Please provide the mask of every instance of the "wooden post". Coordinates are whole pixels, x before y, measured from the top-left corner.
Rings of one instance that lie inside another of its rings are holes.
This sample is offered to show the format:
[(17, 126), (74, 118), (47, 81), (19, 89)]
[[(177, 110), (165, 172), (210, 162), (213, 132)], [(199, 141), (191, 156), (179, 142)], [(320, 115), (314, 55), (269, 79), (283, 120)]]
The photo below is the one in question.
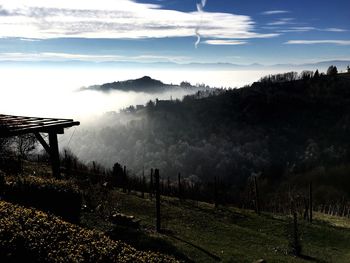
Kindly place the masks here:
[(154, 187), (153, 180), (153, 168), (151, 168), (150, 183), (150, 197), (151, 201), (153, 197), (153, 185)]
[(300, 256), (301, 251), (301, 247), (299, 237), (298, 223), (297, 218), (297, 214), (295, 204), (293, 200), (291, 200), (291, 212), (293, 217), (293, 221), (292, 240), (291, 244), (292, 254), (296, 256)]
[(160, 181), (159, 170), (157, 169), (155, 169), (155, 179), (156, 197), (156, 228), (157, 232), (160, 232), (161, 226), (161, 222), (160, 205)]
[(50, 131), (49, 136), (50, 154), (52, 169), (53, 176), (56, 178), (60, 178), (60, 167), (59, 152), (58, 145), (57, 134), (53, 132), (51, 132)]
[(181, 173), (178, 173), (178, 197), (181, 201)]
[(123, 180), (122, 178), (123, 182), (123, 193), (126, 193), (126, 188), (127, 184), (126, 180), (127, 182), (126, 167), (127, 166), (124, 166), (123, 173)]
[(304, 214), (304, 220), (309, 221), (310, 223), (309, 214), (310, 216), (309, 209), (309, 204), (305, 197), (304, 198), (304, 207), (305, 205)]
[(256, 212), (259, 216), (260, 214), (260, 207), (259, 192), (257, 181), (257, 177), (255, 175), (254, 178), (254, 182), (255, 190), (256, 200), (255, 204)]
[(299, 242), (298, 229), (297, 214), (294, 208), (293, 215), (293, 252), (295, 256), (299, 256), (300, 254), (300, 246)]
[(312, 223), (313, 217), (313, 208), (312, 204), (313, 206), (312, 193), (312, 182), (310, 182), (309, 187), (309, 211), (310, 213), (309, 218), (309, 222)]
[(170, 183), (170, 179), (168, 175), (167, 182), (167, 195), (170, 196), (171, 194)]
[(218, 195), (217, 182), (217, 178), (215, 175), (214, 180), (214, 198), (215, 208), (219, 207), (218, 206)]
[(143, 172), (142, 178), (142, 182), (141, 186), (142, 190), (142, 198), (146, 197), (145, 196), (145, 184), (146, 186), (145, 181), (145, 177)]

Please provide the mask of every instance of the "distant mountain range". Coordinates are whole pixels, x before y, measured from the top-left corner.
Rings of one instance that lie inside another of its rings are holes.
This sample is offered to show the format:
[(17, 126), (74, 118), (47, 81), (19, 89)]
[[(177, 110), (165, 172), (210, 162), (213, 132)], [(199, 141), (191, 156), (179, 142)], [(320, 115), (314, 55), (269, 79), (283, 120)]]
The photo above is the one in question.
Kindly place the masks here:
[(319, 71), (326, 71), (329, 66), (332, 65), (336, 66), (341, 71), (345, 71), (347, 66), (350, 65), (350, 60), (337, 60), (321, 61), (312, 63), (290, 64), (283, 64), (265, 65), (257, 63), (245, 65), (230, 63), (186, 63), (164, 62), (150, 62), (146, 63), (142, 62), (122, 61), (112, 61), (98, 62), (77, 60), (55, 61), (49, 61), (45, 60), (41, 61), (16, 61), (4, 60), (0, 62), (0, 66), (4, 66), (8, 67), (15, 66), (23, 66), (68, 67), (106, 67), (108, 68), (113, 67), (127, 69), (143, 68), (164, 69), (182, 69), (205, 70), (280, 70), (284, 71), (291, 70), (299, 71), (304, 70), (314, 70), (319, 69)]
[(204, 86), (193, 86), (187, 82), (182, 82), (180, 85), (166, 84), (161, 81), (152, 78), (148, 76), (141, 77), (143, 78), (122, 81), (118, 81), (110, 83), (106, 83), (101, 85), (93, 85), (88, 87), (84, 87), (80, 89), (81, 91), (88, 90), (94, 90), (106, 92), (115, 90), (126, 91), (143, 92), (152, 93), (172, 90), (177, 89), (184, 89), (194, 91), (194, 92), (208, 88)]

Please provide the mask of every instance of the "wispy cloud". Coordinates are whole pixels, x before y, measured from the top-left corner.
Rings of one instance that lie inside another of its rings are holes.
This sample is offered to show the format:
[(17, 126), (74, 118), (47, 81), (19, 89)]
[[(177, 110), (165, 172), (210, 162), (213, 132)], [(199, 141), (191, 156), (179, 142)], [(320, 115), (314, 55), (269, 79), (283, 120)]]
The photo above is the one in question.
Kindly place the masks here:
[(344, 45), (350, 45), (350, 40), (290, 40), (284, 43), (285, 44), (302, 45), (306, 45), (323, 44), (327, 44)]
[(162, 55), (152, 54), (142, 54), (133, 56), (117, 55), (86, 54), (72, 53), (41, 52), (35, 53), (7, 52), (9, 53), (0, 53), (0, 61), (50, 61), (54, 62), (67, 61), (73, 61), (71, 60), (90, 62), (114, 62), (129, 61), (146, 62), (144, 63), (153, 62), (173, 62), (180, 63), (192, 60), (191, 58), (186, 56)]
[(293, 24), (293, 22), (291, 22), (295, 19), (293, 18), (282, 18), (280, 19), (279, 19), (275, 21), (271, 22), (266, 25), (271, 26), (275, 26), (282, 25)]
[(196, 27), (201, 20), (201, 27), (198, 33), (204, 38), (227, 39), (242, 39), (271, 37), (271, 34), (261, 34), (255, 31), (255, 22), (248, 16), (228, 13), (198, 12), (186, 12), (162, 9), (160, 5), (138, 3), (132, 0), (62, 0), (58, 1), (36, 0), (29, 1), (21, 0), (0, 0), (1, 11), (0, 16), (0, 37), (14, 37), (34, 39), (61, 38), (101, 38), (124, 39), (162, 38), (171, 37), (183, 37), (194, 36)]
[[(319, 28), (308, 26), (303, 26), (299, 27), (289, 27), (282, 29), (274, 28), (275, 32), (287, 33), (290, 32), (304, 32), (313, 31), (330, 32), (339, 32), (339, 33), (343, 32), (347, 32), (349, 30), (338, 28)], [(269, 27), (265, 27), (266, 29)]]
[(315, 30), (319, 30), (317, 28), (313, 27), (289, 27), (285, 29), (283, 29), (275, 30), (282, 33), (297, 32), (307, 32)]
[(265, 11), (260, 14), (265, 15), (271, 15), (282, 14), (289, 13), (289, 11), (285, 10), (267, 10), (269, 11)]
[(324, 31), (333, 32), (347, 32), (348, 30), (340, 28), (327, 28), (325, 29), (324, 30)]
[(227, 40), (221, 39), (218, 39), (214, 40), (206, 40), (205, 43), (211, 45), (243, 45), (248, 43), (247, 41), (235, 40)]

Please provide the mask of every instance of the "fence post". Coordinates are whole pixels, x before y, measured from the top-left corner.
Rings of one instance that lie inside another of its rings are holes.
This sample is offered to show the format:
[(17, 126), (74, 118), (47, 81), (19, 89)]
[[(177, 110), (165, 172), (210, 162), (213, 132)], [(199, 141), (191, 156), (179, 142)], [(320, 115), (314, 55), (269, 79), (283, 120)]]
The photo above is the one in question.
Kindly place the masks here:
[(219, 207), (218, 206), (218, 191), (217, 186), (218, 188), (217, 183), (217, 178), (215, 175), (214, 180), (214, 197), (215, 201), (214, 199), (215, 204), (215, 208)]
[(254, 184), (255, 188), (256, 200), (256, 212), (259, 216), (260, 214), (260, 207), (259, 192), (257, 181), (257, 177), (255, 175), (254, 177)]
[(312, 182), (310, 182), (309, 187), (309, 213), (310, 211), (309, 219), (310, 223), (312, 223), (313, 217), (313, 208), (312, 204), (313, 206), (312, 193)]
[(145, 177), (143, 172), (141, 184), (142, 192), (142, 198), (146, 197), (145, 196)]
[(171, 196), (170, 181), (170, 179), (168, 175), (167, 182), (167, 195), (170, 196)]
[(123, 193), (126, 193), (126, 186), (127, 182), (126, 184), (127, 179), (126, 170), (126, 166), (124, 166), (123, 173)]
[(181, 173), (178, 173), (178, 197), (181, 201)]
[(157, 169), (155, 169), (155, 179), (156, 197), (156, 228), (157, 232), (160, 232), (161, 226), (161, 222), (160, 205), (160, 181), (159, 170)]
[(153, 197), (153, 185), (154, 187), (153, 180), (153, 168), (151, 168), (150, 183), (150, 197), (151, 201)]

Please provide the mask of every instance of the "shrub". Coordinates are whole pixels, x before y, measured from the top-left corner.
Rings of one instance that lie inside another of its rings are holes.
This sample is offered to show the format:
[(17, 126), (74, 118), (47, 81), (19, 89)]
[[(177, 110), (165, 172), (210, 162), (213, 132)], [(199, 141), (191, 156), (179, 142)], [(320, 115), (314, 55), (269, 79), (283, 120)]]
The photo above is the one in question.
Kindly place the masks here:
[(141, 252), (119, 241), (113, 241), (98, 231), (87, 230), (80, 227), (63, 221), (56, 217), (34, 209), (24, 208), (4, 201), (0, 201), (0, 258), (7, 262), (107, 262), (165, 262), (178, 262), (174, 259), (158, 253), (148, 252)]
[(24, 177), (8, 177), (4, 186), (4, 199), (26, 206), (35, 207), (42, 210), (54, 213), (71, 222), (79, 222), (80, 216), (80, 211), (82, 204), (82, 196), (78, 189), (69, 181), (62, 181), (54, 179), (48, 179), (31, 176)]

